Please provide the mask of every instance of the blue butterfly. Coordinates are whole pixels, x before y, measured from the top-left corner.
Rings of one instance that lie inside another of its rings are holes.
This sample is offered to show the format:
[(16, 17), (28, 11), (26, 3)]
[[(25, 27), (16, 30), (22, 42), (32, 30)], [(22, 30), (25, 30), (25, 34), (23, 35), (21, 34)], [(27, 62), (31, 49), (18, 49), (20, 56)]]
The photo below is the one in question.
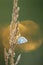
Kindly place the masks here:
[(22, 44), (28, 42), (28, 40), (24, 37), (22, 36), (18, 38), (18, 44)]

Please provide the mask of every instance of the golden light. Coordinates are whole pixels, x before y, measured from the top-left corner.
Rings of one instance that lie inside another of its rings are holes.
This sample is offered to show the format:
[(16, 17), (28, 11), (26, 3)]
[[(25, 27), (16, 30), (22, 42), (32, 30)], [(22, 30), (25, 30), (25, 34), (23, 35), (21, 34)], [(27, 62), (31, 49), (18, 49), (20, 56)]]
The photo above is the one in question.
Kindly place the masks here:
[[(21, 35), (25, 37), (26, 39), (27, 37), (28, 42), (24, 44), (18, 45), (17, 43), (16, 48), (20, 48), (22, 50), (26, 52), (26, 51), (30, 51), (35, 50), (40, 47), (40, 46), (42, 43), (42, 42), (41, 38), (36, 39), (38, 40), (35, 39), (37, 41), (34, 41), (34, 39), (36, 35), (41, 34), (39, 32), (40, 30), (39, 25), (32, 21), (22, 21), (21, 23), (20, 21), (19, 27)], [(3, 45), (3, 46), (7, 48), (8, 50), (9, 46), (9, 26), (3, 29), (2, 39)], [(34, 36), (34, 38), (30, 37), (33, 36)]]

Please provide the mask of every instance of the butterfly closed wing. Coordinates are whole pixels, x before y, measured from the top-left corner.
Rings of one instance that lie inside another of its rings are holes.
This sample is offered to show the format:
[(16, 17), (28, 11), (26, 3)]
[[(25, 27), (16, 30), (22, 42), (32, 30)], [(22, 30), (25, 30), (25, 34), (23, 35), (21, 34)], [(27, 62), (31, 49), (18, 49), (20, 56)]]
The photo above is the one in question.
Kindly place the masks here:
[(24, 37), (22, 36), (18, 38), (18, 44), (23, 44), (29, 41)]

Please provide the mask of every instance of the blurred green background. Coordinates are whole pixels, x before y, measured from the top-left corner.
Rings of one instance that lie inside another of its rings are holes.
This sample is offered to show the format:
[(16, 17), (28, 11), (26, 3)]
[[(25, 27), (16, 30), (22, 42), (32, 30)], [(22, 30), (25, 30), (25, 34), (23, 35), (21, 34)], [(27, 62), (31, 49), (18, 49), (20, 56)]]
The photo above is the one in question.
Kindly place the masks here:
[[(19, 0), (18, 4), (20, 6), (20, 12), (19, 13), (20, 16), (19, 16), (19, 21), (23, 21), (23, 20), (32, 20), (39, 24), (41, 31), (43, 37), (43, 0)], [(35, 51), (32, 52), (22, 53), (22, 57), (20, 63), (18, 65), (43, 65), (43, 44), (40, 46), (40, 48)], [(1, 30), (1, 27), (9, 25), (11, 21), (11, 18), (12, 18), (12, 8), (13, 8), (13, 0), (0, 0), (0, 30)], [(0, 33), (0, 65), (6, 65), (4, 63), (3, 45), (2, 45), (1, 33)], [(0, 31), (1, 32), (1, 31)]]

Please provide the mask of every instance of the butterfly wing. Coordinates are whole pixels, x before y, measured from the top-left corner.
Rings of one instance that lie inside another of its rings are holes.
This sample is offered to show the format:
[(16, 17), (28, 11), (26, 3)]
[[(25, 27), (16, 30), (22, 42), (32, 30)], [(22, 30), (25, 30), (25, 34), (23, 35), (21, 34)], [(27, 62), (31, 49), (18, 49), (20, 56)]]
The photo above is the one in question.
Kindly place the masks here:
[(22, 36), (18, 38), (18, 44), (22, 44), (28, 42), (28, 40), (24, 37)]

